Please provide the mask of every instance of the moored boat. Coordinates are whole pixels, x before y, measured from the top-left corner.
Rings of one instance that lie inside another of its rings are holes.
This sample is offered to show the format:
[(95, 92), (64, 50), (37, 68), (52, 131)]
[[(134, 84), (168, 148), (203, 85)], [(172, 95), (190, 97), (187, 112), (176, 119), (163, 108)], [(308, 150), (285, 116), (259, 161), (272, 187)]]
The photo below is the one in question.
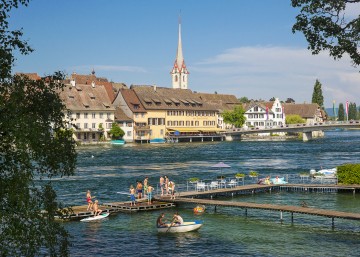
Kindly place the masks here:
[(166, 140), (162, 138), (153, 138), (155, 139), (151, 139), (150, 142), (151, 143), (157, 144), (166, 143)]
[(163, 233), (167, 233), (165, 232), (172, 233), (179, 233), (195, 231), (199, 230), (203, 224), (199, 221), (196, 221), (192, 222), (184, 222), (184, 223), (180, 225), (175, 225), (171, 226), (168, 223), (166, 227), (159, 227), (157, 228), (158, 232)]
[(111, 140), (111, 144), (120, 145), (124, 145), (125, 143), (125, 141), (120, 139), (116, 140)]

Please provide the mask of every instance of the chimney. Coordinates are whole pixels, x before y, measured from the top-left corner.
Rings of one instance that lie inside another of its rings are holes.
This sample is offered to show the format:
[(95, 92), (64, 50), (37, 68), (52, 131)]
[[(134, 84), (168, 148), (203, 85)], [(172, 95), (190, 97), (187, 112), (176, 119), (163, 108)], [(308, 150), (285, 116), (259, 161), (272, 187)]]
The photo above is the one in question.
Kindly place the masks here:
[(70, 82), (70, 85), (73, 87), (77, 86), (76, 85), (76, 83), (74, 79), (73, 78)]
[(92, 88), (95, 88), (95, 82), (93, 80), (91, 84)]
[(157, 88), (156, 84), (155, 83), (153, 86), (155, 93)]

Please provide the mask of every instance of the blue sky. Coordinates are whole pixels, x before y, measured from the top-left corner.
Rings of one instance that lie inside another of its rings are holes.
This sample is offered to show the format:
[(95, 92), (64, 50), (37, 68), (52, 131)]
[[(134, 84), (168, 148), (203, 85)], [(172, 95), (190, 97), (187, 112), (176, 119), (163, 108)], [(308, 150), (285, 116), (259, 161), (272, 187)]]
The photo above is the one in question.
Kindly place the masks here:
[[(170, 71), (175, 59), (178, 37), (178, 18), (181, 11), (183, 53), (189, 72), (189, 89), (199, 92), (233, 94), (240, 98), (245, 96), (251, 99), (269, 100), (273, 96), (285, 100), (291, 96), (297, 103), (310, 102), (316, 78), (321, 82), (326, 107), (331, 107), (333, 102), (359, 102), (360, 68), (353, 68), (348, 57), (336, 62), (325, 52), (314, 57), (307, 49), (307, 44), (302, 34), (292, 34), (291, 28), (298, 10), (291, 7), (290, 0), (259, 0), (255, 1), (231, 0), (222, 1), (214, 0), (152, 0), (109, 0), (105, 1), (95, 0), (72, 1), (68, 0), (33, 0), (28, 7), (15, 10), (11, 13), (11, 25), (13, 29), (23, 28), (25, 38), (35, 50), (32, 54), (25, 56), (18, 55), (14, 72), (37, 72), (40, 76), (60, 70), (70, 73), (89, 74), (94, 67), (97, 76), (104, 77), (116, 82), (123, 82), (129, 86), (143, 84), (171, 87)], [(359, 15), (360, 9), (358, 5), (349, 9), (349, 15)]]

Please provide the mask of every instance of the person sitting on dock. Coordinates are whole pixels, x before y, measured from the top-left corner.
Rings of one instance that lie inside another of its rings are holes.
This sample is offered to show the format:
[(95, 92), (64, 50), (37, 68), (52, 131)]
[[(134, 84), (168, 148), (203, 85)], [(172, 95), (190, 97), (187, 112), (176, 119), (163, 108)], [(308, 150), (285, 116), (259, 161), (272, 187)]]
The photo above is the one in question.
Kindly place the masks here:
[(137, 187), (136, 187), (138, 195), (138, 196), (139, 201), (142, 197), (142, 192), (143, 186), (141, 182), (142, 181), (138, 181), (137, 183)]
[(271, 176), (267, 176), (265, 179), (264, 184), (266, 185), (270, 185), (271, 184), (270, 177)]
[(152, 195), (152, 193), (154, 189), (151, 185), (148, 185), (147, 188), (147, 193), (148, 205), (151, 205)]
[(136, 203), (135, 193), (135, 189), (132, 184), (130, 187), (130, 199), (131, 201), (130, 206), (134, 205), (135, 207)]
[(167, 226), (164, 221), (165, 214), (163, 213), (161, 213), (157, 220), (157, 227), (167, 227)]
[(163, 176), (161, 176), (159, 181), (159, 185), (161, 190), (161, 196), (165, 195), (164, 194), (165, 181)]
[(94, 216), (97, 216), (101, 214), (102, 212), (102, 210), (98, 208), (98, 200), (95, 200), (94, 205), (93, 203)]
[(86, 196), (86, 200), (88, 204), (87, 211), (92, 210), (93, 208), (93, 203), (92, 198), (96, 198), (94, 197), (96, 196), (92, 197), (91, 194), (90, 190), (87, 190)]

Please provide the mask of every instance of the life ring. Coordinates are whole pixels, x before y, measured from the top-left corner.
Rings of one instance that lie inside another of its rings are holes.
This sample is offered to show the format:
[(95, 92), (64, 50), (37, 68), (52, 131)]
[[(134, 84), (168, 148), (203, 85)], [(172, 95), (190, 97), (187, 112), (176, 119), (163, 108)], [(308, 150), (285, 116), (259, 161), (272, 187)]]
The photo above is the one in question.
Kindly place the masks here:
[(199, 205), (197, 206), (192, 210), (194, 210), (194, 214), (201, 214), (205, 212), (205, 206), (203, 205)]

